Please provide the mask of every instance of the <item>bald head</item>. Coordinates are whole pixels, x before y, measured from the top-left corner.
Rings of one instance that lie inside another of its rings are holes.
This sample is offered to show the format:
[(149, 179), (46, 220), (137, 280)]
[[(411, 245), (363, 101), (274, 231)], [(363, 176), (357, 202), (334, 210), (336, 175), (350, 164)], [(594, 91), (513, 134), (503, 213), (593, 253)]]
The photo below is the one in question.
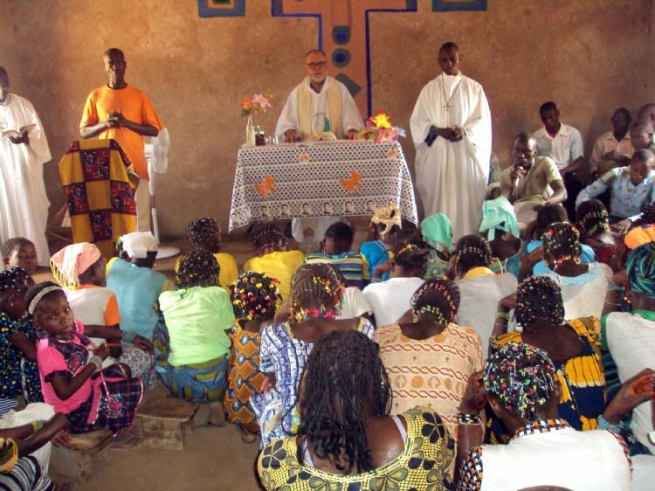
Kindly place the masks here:
[(536, 140), (526, 133), (522, 132), (517, 135), (514, 140), (512, 153), (513, 161), (513, 166), (518, 167), (522, 167), (526, 170), (530, 169), (532, 166), (537, 153), (537, 144)]

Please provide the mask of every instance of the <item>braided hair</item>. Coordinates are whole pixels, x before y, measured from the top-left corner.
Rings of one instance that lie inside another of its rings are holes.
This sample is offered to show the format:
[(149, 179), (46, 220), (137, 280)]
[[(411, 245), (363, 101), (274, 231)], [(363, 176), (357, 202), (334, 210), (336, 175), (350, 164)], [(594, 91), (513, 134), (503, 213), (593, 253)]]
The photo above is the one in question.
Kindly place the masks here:
[(277, 251), (285, 249), (287, 245), (287, 239), (283, 232), (272, 222), (266, 222), (261, 224), (253, 230), (253, 239), (258, 255), (262, 255), (271, 249)]
[(181, 257), (178, 269), (175, 274), (176, 283), (179, 288), (184, 289), (199, 286), (203, 287), (218, 286), (218, 278), (220, 269), (217, 260), (211, 252), (203, 251), (193, 251)]
[(335, 330), (317, 342), (308, 358), (302, 382), (304, 389), (299, 400), (301, 419), (298, 435), (314, 444), (316, 458), (329, 460), (340, 471), (349, 474), (353, 471), (363, 473), (374, 469), (366, 435), (367, 422), (371, 416), (380, 417), (390, 414), (392, 395), (387, 373), (379, 356), (377, 344), (356, 330)]
[(532, 325), (536, 321), (540, 319), (546, 319), (554, 325), (561, 325), (564, 319), (564, 306), (561, 294), (561, 290), (555, 280), (547, 276), (534, 276), (526, 279), (520, 283), (517, 289), (517, 302), (515, 313), (518, 324), (524, 327)]
[(484, 385), (487, 392), (498, 397), (507, 412), (515, 416), (532, 421), (537, 420), (537, 412), (550, 398), (554, 389), (556, 368), (545, 351), (524, 343), (517, 343), (506, 346), (491, 356), (487, 362), (484, 375)]
[(609, 215), (605, 206), (600, 200), (595, 199), (591, 199), (580, 204), (576, 214), (577, 222), (583, 237), (590, 238), (609, 230)]
[(334, 319), (340, 315), (343, 305), (344, 284), (331, 265), (324, 263), (312, 263), (301, 265), (294, 274), (291, 286), (292, 303), (291, 312), (292, 317), (298, 321), (302, 321), (311, 318), (317, 318)]
[(630, 289), (637, 293), (643, 294), (650, 298), (655, 298), (655, 241), (642, 245), (634, 249), (629, 255), (627, 263), (627, 272)]
[(37, 284), (28, 291), (25, 300), (27, 308), (28, 314), (33, 317), (40, 303), (44, 300), (53, 298), (57, 295), (65, 295), (64, 290), (57, 284), (51, 281), (46, 281)]
[(235, 317), (238, 319), (245, 319), (249, 320), (270, 318), (275, 313), (275, 307), (279, 294), (277, 286), (279, 281), (266, 275), (265, 273), (260, 273), (249, 271), (239, 276), (235, 283), (231, 285), (231, 296)]
[(456, 270), (458, 271), (459, 275), (463, 275), (470, 270), (476, 267), (490, 267), (493, 261), (491, 249), (488, 241), (480, 235), (472, 234), (460, 238), (456, 245), (455, 252), (456, 256), (455, 263)]
[(411, 300), (411, 305), (414, 319), (414, 323), (422, 316), (426, 314), (432, 316), (438, 324), (445, 325), (456, 322), (457, 314), (460, 302), (460, 291), (457, 285), (453, 281), (437, 278), (428, 280), (416, 290)]
[(29, 274), (24, 268), (18, 267), (14, 267), (7, 270), (0, 272), (0, 292), (7, 290), (14, 290), (18, 292), (24, 292), (26, 289), (28, 281), (30, 278)]
[(210, 217), (204, 217), (191, 220), (186, 227), (186, 231), (189, 242), (194, 246), (199, 246), (201, 245), (210, 246), (215, 238), (220, 235), (220, 229), (216, 221)]
[(423, 249), (414, 244), (408, 244), (397, 252), (394, 258), (394, 263), (402, 268), (407, 273), (411, 273), (415, 276), (422, 278), (426, 275), (428, 263), (428, 257), (430, 253), (429, 249)]
[(572, 261), (579, 264), (580, 260), (581, 248), (579, 243), (580, 233), (576, 227), (568, 222), (559, 222), (551, 225), (551, 227), (544, 233), (542, 237), (544, 256), (548, 258), (555, 263), (555, 267), (558, 265), (568, 261)]

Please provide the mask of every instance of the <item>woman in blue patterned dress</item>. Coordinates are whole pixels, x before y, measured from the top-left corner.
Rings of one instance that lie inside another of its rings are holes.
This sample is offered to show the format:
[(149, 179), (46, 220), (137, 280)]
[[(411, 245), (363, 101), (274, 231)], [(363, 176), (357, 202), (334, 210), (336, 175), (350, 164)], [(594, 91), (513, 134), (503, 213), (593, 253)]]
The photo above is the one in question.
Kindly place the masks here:
[(253, 395), (251, 403), (259, 421), (263, 446), (273, 438), (282, 438), (293, 435), (298, 426), (298, 418), (294, 415), (300, 381), (307, 359), (314, 345), (321, 337), (335, 330), (347, 330), (356, 329), (373, 340), (374, 326), (366, 319), (361, 318), (337, 320), (342, 308), (344, 287), (333, 268), (326, 264), (305, 264), (298, 269), (293, 278), (291, 288), (291, 313), (292, 321), (269, 326), (263, 331), (260, 352), (260, 371), (266, 374), (267, 378), (263, 386), (263, 393)]

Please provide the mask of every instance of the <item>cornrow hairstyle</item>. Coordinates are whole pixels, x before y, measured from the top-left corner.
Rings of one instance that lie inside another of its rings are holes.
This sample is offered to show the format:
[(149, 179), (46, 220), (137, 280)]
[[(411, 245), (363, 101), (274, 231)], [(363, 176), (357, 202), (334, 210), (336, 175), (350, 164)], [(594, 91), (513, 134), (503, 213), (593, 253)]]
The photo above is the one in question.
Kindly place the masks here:
[(292, 279), (291, 292), (292, 297), (291, 314), (296, 321), (302, 321), (311, 318), (317, 318), (334, 319), (340, 315), (343, 307), (343, 296), (345, 289), (341, 279), (331, 265), (323, 263), (302, 264), (296, 271)]
[(377, 344), (356, 330), (335, 330), (317, 342), (308, 358), (303, 378), (304, 390), (299, 399), (299, 408), (301, 419), (298, 435), (315, 445), (316, 458), (327, 460), (345, 474), (367, 472), (374, 469), (372, 457), (368, 449), (366, 433), (367, 422), (371, 416), (368, 411), (372, 412), (374, 417), (381, 417), (391, 413), (392, 395), (386, 371), (379, 356)]
[(579, 243), (580, 233), (576, 227), (568, 222), (561, 222), (553, 224), (543, 235), (542, 238), (544, 255), (550, 256), (556, 264), (561, 264), (567, 261), (573, 261), (579, 264), (580, 260), (581, 248)]
[(591, 238), (605, 231), (609, 230), (609, 215), (605, 206), (600, 200), (594, 199), (582, 202), (578, 208), (576, 215), (577, 220), (582, 236), (586, 238)]
[(636, 248), (630, 253), (627, 263), (627, 272), (630, 289), (636, 293), (643, 294), (650, 298), (655, 298), (655, 242), (651, 242), (640, 246)]
[(216, 221), (210, 217), (204, 217), (191, 220), (186, 227), (186, 231), (189, 242), (194, 246), (203, 245), (210, 245), (214, 238), (220, 234), (220, 229)]
[(8, 257), (15, 251), (26, 245), (30, 245), (34, 246), (33, 242), (26, 238), (22, 237), (17, 237), (6, 240), (2, 245), (1, 252), (3, 258)]
[(550, 398), (554, 389), (556, 368), (545, 351), (524, 343), (517, 343), (506, 346), (490, 357), (486, 364), (484, 376), (484, 385), (487, 392), (498, 397), (505, 410), (515, 416), (532, 421), (536, 421), (538, 411)]
[(515, 312), (517, 323), (523, 327), (530, 326), (536, 321), (540, 319), (546, 319), (554, 325), (561, 325), (564, 319), (564, 306), (560, 288), (556, 281), (550, 277), (546, 276), (534, 276), (526, 279), (520, 283), (517, 289), (517, 303)]
[(280, 250), (285, 248), (287, 244), (287, 239), (283, 232), (272, 222), (265, 222), (256, 227), (253, 231), (253, 241), (258, 254), (261, 255), (268, 249)]
[(203, 287), (218, 286), (219, 266), (217, 260), (211, 252), (203, 251), (192, 251), (181, 258), (178, 269), (175, 275), (176, 283), (179, 288), (184, 289), (199, 286)]
[(397, 252), (394, 258), (395, 264), (403, 268), (406, 273), (412, 273), (416, 276), (422, 278), (426, 275), (428, 259), (430, 253), (429, 249), (422, 249), (413, 244), (408, 244)]
[[(65, 295), (64, 290), (57, 284), (51, 281), (46, 281), (37, 284), (28, 290), (25, 300), (29, 315), (33, 317), (38, 308), (39, 304), (44, 300), (54, 298), (55, 296), (60, 294)], [(50, 291), (43, 293), (46, 289)]]
[(453, 281), (437, 278), (428, 280), (416, 290), (411, 300), (411, 306), (415, 323), (422, 315), (427, 314), (432, 316), (439, 325), (447, 325), (456, 321), (458, 308), (460, 304), (460, 291), (457, 285)]
[(231, 296), (235, 317), (238, 319), (245, 319), (249, 320), (270, 318), (274, 314), (276, 304), (279, 294), (277, 286), (278, 280), (270, 277), (263, 273), (248, 271), (239, 276), (235, 283), (231, 285)]
[(460, 238), (456, 246), (455, 251), (456, 257), (455, 262), (455, 266), (459, 274), (463, 275), (470, 270), (476, 267), (490, 267), (493, 261), (491, 249), (488, 241), (482, 236), (476, 234), (472, 234)]
[(651, 203), (644, 207), (641, 219), (643, 224), (655, 225), (655, 203)]

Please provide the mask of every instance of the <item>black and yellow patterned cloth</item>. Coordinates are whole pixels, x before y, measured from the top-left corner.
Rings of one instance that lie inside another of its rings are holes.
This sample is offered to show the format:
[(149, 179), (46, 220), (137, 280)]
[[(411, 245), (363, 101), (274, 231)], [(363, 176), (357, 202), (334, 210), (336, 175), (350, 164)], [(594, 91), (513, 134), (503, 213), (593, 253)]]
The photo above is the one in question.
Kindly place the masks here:
[(455, 490), (451, 472), (455, 458), (455, 442), (444, 426), (440, 417), (429, 407), (417, 407), (402, 414), (407, 426), (407, 437), (404, 450), (397, 458), (388, 464), (367, 473), (344, 476), (324, 472), (300, 463), (298, 457), (297, 439), (295, 437), (271, 441), (260, 454), (258, 461), (258, 471), (263, 485), (267, 490), (304, 491), (322, 490), (337, 491), (380, 491), (389, 490), (400, 491), (421, 490), (432, 491)]

